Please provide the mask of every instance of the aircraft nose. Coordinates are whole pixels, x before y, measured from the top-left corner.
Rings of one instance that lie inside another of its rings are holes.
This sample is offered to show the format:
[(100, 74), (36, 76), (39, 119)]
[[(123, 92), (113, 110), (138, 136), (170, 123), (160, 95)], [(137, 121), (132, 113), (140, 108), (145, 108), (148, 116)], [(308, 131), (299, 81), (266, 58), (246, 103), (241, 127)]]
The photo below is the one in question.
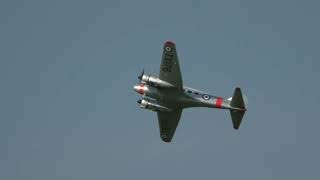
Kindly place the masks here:
[(133, 89), (137, 92), (139, 92), (139, 87), (140, 86), (136, 85), (132, 87), (134, 88)]
[(140, 85), (135, 85), (133, 88), (136, 92), (143, 95), (145, 92), (145, 88), (144, 84), (138, 84)]

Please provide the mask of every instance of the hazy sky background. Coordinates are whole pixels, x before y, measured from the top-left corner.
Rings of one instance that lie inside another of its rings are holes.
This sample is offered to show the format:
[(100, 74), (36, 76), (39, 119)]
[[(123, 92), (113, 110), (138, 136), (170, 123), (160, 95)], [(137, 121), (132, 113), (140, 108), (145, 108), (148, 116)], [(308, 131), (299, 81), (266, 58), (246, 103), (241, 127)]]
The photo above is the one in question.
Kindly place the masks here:
[[(262, 180), (279, 179), (284, 180), (319, 179), (320, 145), (319, 96), (320, 20), (319, 1), (279, 0), (186, 0), (182, 1), (164, 0), (122, 0), (92, 1), (76, 0), (56, 1), (40, 0), (16, 1), (2, 0), (0, 6), (0, 179), (6, 180), (105, 179), (119, 180), (124, 179), (182, 179), (186, 180), (197, 179), (257, 179)], [(229, 111), (202, 108), (185, 110), (172, 143), (168, 144), (160, 140), (156, 113), (138, 109), (136, 101), (139, 97), (131, 87), (138, 82), (137, 77), (143, 68), (149, 73), (158, 74), (163, 44), (167, 39), (176, 42), (184, 84), (224, 97), (232, 96), (235, 87), (240, 86), (249, 99), (248, 110), (239, 131), (233, 130)]]

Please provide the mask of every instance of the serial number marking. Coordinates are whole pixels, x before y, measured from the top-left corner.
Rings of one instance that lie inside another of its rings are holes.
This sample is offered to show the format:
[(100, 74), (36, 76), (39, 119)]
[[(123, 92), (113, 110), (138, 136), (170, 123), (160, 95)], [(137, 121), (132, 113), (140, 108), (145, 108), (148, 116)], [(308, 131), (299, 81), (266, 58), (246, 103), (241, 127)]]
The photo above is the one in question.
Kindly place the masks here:
[(172, 54), (165, 54), (164, 60), (163, 64), (162, 71), (167, 72), (171, 72), (172, 70), (172, 63), (174, 55)]

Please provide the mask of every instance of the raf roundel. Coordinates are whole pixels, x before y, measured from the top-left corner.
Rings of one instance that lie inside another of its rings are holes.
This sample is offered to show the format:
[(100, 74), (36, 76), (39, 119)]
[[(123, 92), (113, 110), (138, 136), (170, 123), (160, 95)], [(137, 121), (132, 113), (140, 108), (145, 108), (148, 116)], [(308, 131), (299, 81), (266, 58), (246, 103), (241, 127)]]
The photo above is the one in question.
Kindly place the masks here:
[(166, 46), (165, 49), (166, 51), (171, 52), (172, 50), (173, 49), (169, 46)]
[(167, 135), (163, 134), (162, 133), (161, 137), (166, 139), (167, 137)]
[(206, 94), (202, 95), (202, 98), (205, 100), (209, 100), (210, 98), (210, 96)]

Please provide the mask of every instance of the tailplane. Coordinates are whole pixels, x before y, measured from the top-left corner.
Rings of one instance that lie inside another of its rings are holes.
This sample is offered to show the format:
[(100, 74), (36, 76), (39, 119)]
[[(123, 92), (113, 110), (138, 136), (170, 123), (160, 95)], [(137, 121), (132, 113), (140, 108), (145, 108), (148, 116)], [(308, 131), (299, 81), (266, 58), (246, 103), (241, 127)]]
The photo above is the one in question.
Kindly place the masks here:
[(246, 96), (242, 95), (241, 90), (239, 87), (237, 87), (234, 92), (233, 97), (228, 99), (230, 102), (230, 112), (233, 124), (234, 129), (239, 129), (239, 127), (241, 123), (243, 117), (246, 111), (246, 105), (248, 101)]

